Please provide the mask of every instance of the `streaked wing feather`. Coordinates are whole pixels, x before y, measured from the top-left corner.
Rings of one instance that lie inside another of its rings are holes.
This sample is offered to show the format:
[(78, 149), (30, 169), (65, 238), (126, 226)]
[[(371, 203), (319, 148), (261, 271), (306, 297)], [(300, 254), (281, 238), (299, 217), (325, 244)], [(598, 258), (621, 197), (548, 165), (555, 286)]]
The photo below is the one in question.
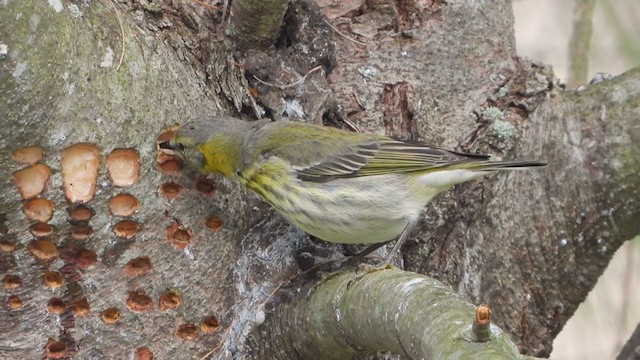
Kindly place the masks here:
[(489, 156), (481, 155), (465, 154), (428, 146), (423, 143), (412, 141), (405, 141), (389, 139), (381, 139), (376, 141), (377, 150), (371, 144), (367, 144), (363, 147), (359, 146), (356, 153), (337, 156), (329, 160), (297, 171), (299, 178), (309, 181), (316, 181), (320, 182), (342, 177), (350, 177), (367, 176), (416, 171), (422, 171), (437, 167), (466, 162), (487, 160)]
[(366, 149), (362, 152), (358, 146), (355, 153), (346, 154), (337, 156), (321, 163), (304, 168), (298, 168), (297, 174), (300, 179), (311, 181), (323, 182), (338, 177), (342, 177), (349, 176), (361, 170), (375, 155), (377, 151), (373, 151)]
[[(417, 171), (467, 162), (483, 161), (489, 158), (485, 156), (459, 153), (429, 146), (417, 141), (397, 140), (382, 136), (345, 132), (338, 129), (299, 123), (285, 122), (270, 122), (260, 128), (246, 140), (252, 146), (247, 146), (244, 158), (247, 163), (274, 156), (285, 160), (294, 168), (299, 179), (317, 182), (324, 182), (332, 179)], [(312, 157), (315, 161), (309, 162)]]

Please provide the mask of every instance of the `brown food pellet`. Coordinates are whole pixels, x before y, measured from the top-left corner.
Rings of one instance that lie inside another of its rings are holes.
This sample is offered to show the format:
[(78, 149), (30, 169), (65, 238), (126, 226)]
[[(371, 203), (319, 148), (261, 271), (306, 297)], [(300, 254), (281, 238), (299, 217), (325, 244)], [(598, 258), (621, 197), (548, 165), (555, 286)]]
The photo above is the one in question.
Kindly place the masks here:
[(90, 311), (90, 306), (86, 298), (82, 298), (74, 303), (73, 310), (73, 315), (79, 317), (83, 317), (88, 315)]
[(43, 237), (48, 236), (52, 234), (54, 230), (53, 226), (43, 222), (39, 222), (32, 225), (31, 225), (29, 229), (33, 236), (38, 237)]
[(47, 309), (50, 313), (57, 314), (61, 314), (65, 311), (66, 305), (62, 299), (57, 297), (52, 297), (49, 301), (47, 305)]
[(123, 220), (118, 223), (114, 226), (113, 231), (117, 236), (129, 239), (136, 235), (140, 231), (140, 226), (137, 222), (129, 220)]
[(75, 221), (87, 221), (91, 219), (93, 215), (93, 212), (88, 208), (84, 206), (78, 206), (71, 211), (70, 214), (71, 219)]
[(130, 149), (114, 149), (107, 158), (107, 168), (112, 182), (114, 186), (128, 186), (134, 184), (140, 176), (140, 162), (139, 164), (140, 157), (137, 151)]
[(29, 249), (33, 255), (42, 260), (50, 260), (56, 258), (58, 255), (58, 250), (56, 245), (52, 241), (44, 239), (33, 240), (29, 245)]
[(216, 190), (216, 186), (214, 181), (210, 179), (203, 176), (201, 176), (196, 180), (195, 185), (196, 190), (202, 194), (207, 195), (212, 195), (214, 194)]
[(85, 203), (91, 200), (95, 194), (97, 177), (100, 164), (100, 155), (99, 150), (94, 144), (78, 143), (67, 148), (63, 151), (61, 163), (61, 168), (63, 179), (66, 198), (71, 202), (76, 203), (76, 202)]
[(151, 308), (153, 304), (153, 301), (147, 294), (140, 290), (130, 292), (128, 297), (126, 301), (126, 305), (129, 310), (136, 312), (143, 312)]
[(76, 254), (75, 259), (77, 266), (82, 269), (87, 269), (97, 262), (97, 255), (94, 251), (87, 249), (79, 249)]
[(36, 164), (29, 167), (17, 171), (13, 173), (13, 177), (14, 183), (20, 194), (25, 199), (29, 199), (41, 194), (44, 190), (51, 173), (50, 169), (47, 165), (41, 164)]
[(205, 222), (206, 227), (215, 232), (217, 232), (221, 230), (223, 225), (222, 219), (219, 217), (215, 215), (208, 217)]
[(175, 309), (182, 304), (182, 298), (176, 293), (172, 291), (167, 291), (162, 293), (160, 297), (158, 306), (161, 311), (172, 309)]
[(45, 222), (49, 220), (52, 216), (55, 208), (55, 204), (51, 201), (47, 199), (43, 198), (34, 198), (26, 202), (23, 207), (23, 211), (28, 218), (35, 221)]
[(110, 199), (109, 205), (111, 214), (114, 216), (126, 217), (131, 215), (139, 209), (140, 204), (138, 200), (133, 196), (129, 194), (119, 194)]
[(0, 242), (0, 252), (4, 252), (7, 253), (11, 252), (15, 250), (15, 244), (5, 240), (1, 241)]
[(152, 360), (154, 359), (153, 354), (147, 347), (141, 347), (136, 350), (136, 359), (139, 360)]
[(179, 127), (179, 126), (175, 125), (168, 128), (160, 134), (158, 135), (157, 139), (157, 143), (158, 145), (165, 142), (169, 141), (174, 136), (177, 131)]
[(175, 222), (165, 228), (166, 231), (167, 239), (175, 246), (180, 249), (186, 248), (191, 242), (192, 234), (187, 230), (177, 223)]
[(139, 276), (143, 275), (147, 273), (151, 270), (151, 260), (147, 257), (139, 257), (131, 260), (127, 263), (124, 269), (125, 273), (130, 276)]
[(57, 359), (64, 358), (67, 354), (67, 347), (65, 343), (61, 341), (49, 340), (46, 346), (46, 351), (47, 357), (53, 359)]
[(194, 340), (196, 339), (198, 335), (197, 330), (197, 326), (194, 324), (183, 324), (178, 327), (176, 334), (180, 339), (185, 340)]
[(62, 275), (58, 272), (52, 271), (48, 271), (43, 274), (43, 285), (50, 288), (56, 288), (61, 287), (64, 283), (64, 279)]
[(78, 227), (73, 227), (70, 234), (70, 237), (75, 240), (81, 241), (85, 240), (93, 233), (93, 229), (89, 226), (76, 226)]
[(172, 157), (172, 158), (159, 164), (159, 168), (161, 172), (167, 175), (178, 175), (182, 169), (183, 168), (183, 164), (181, 160), (180, 159), (176, 157)]
[(100, 317), (103, 322), (107, 324), (113, 324), (117, 322), (121, 319), (122, 315), (119, 309), (115, 308), (109, 308), (101, 312)]
[(190, 243), (190, 239), (191, 237), (188, 232), (187, 230), (181, 229), (177, 229), (173, 234), (172, 238), (172, 242), (176, 245), (180, 247), (185, 247)]
[(174, 182), (167, 182), (162, 185), (160, 189), (160, 194), (166, 198), (170, 199), (174, 199), (178, 197), (179, 197), (182, 192), (182, 187), (178, 184)]
[(20, 277), (16, 275), (8, 274), (4, 276), (3, 280), (4, 288), (7, 289), (13, 289), (20, 288), (22, 285), (22, 281)]
[(18, 296), (14, 295), (8, 297), (7, 301), (7, 305), (10, 310), (17, 310), (23, 307), (23, 301)]
[(25, 164), (34, 164), (42, 160), (44, 156), (44, 152), (42, 147), (36, 146), (31, 146), (29, 147), (25, 147), (17, 149), (11, 154), (14, 159), (19, 162)]
[(216, 316), (211, 315), (204, 318), (202, 320), (200, 324), (200, 330), (204, 333), (211, 333), (216, 332), (219, 328), (219, 322)]

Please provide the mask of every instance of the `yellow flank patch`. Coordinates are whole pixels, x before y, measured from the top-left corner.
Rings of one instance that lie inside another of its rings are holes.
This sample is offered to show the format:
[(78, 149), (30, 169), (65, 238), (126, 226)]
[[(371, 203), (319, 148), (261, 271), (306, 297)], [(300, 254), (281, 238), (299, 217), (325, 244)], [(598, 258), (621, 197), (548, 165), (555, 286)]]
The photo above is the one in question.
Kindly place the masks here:
[(255, 192), (269, 202), (273, 203), (278, 201), (278, 198), (283, 196), (283, 185), (291, 183), (292, 179), (287, 164), (281, 160), (274, 159), (269, 161), (252, 166), (240, 172), (240, 179), (245, 185), (248, 188)]

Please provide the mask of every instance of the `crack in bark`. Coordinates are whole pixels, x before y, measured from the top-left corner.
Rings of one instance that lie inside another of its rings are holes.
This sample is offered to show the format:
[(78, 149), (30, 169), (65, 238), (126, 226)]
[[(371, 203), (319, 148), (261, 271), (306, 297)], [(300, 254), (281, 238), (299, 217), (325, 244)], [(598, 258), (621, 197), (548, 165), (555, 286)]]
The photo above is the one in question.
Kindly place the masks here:
[(413, 90), (413, 86), (407, 82), (401, 82), (394, 84), (385, 84), (381, 100), (384, 107), (384, 111), (383, 115), (386, 134), (390, 136), (405, 139), (417, 139), (416, 128), (412, 109), (410, 107), (410, 102), (409, 98)]

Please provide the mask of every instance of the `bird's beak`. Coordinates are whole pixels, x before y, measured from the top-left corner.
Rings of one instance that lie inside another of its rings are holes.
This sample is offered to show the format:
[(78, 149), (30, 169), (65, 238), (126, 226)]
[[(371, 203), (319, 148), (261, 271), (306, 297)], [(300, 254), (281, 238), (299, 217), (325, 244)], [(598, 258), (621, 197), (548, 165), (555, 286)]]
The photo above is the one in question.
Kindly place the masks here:
[(172, 144), (171, 141), (166, 141), (162, 142), (158, 145), (160, 149), (171, 150), (176, 150), (176, 148), (175, 144)]
[(184, 151), (184, 147), (185, 146), (180, 143), (174, 141), (168, 140), (169, 141), (165, 141), (158, 144), (159, 151), (160, 151), (165, 154), (169, 155), (176, 156), (184, 160), (184, 156), (183, 151)]

